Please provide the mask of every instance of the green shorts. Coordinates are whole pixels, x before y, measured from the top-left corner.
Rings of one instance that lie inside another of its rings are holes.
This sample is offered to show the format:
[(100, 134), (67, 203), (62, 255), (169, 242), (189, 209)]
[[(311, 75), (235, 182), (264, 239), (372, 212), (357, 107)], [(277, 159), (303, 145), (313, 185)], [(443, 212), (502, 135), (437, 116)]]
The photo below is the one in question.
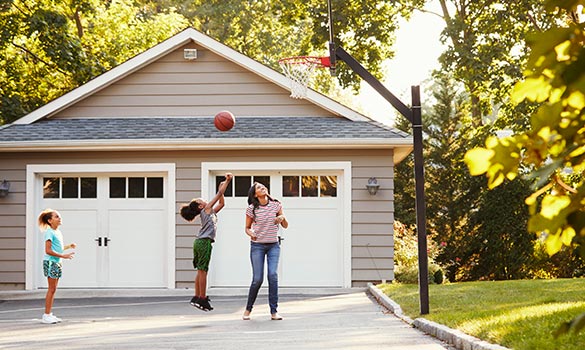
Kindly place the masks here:
[(201, 239), (196, 239), (193, 244), (193, 250), (194, 256), (193, 261), (193, 265), (195, 269), (204, 271), (208, 271), (211, 257), (212, 247), (212, 240), (208, 238)]
[(54, 279), (58, 279), (63, 276), (62, 275), (62, 268), (61, 264), (56, 262), (47, 260), (43, 260), (43, 268), (44, 276), (50, 278)]

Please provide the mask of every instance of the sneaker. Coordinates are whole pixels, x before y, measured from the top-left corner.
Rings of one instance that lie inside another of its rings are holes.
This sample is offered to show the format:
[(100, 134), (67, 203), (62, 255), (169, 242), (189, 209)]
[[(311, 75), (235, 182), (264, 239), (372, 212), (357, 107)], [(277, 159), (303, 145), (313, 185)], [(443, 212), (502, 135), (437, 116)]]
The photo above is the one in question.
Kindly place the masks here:
[(213, 310), (213, 307), (211, 306), (209, 297), (204, 298), (206, 299), (200, 298), (199, 300), (199, 304), (201, 309), (205, 311), (209, 311)]
[(283, 317), (278, 314), (279, 313), (275, 313), (271, 315), (271, 320), (283, 320)]
[(57, 321), (58, 323), (63, 322), (61, 321), (63, 320), (58, 317), (54, 315), (52, 314), (54, 313), (49, 314), (54, 317)]
[(55, 324), (59, 322), (57, 318), (51, 314), (43, 314), (41, 321), (42, 323), (47, 324)]
[(198, 305), (199, 301), (199, 297), (195, 296), (191, 299), (190, 303), (192, 306), (200, 308), (199, 307)]

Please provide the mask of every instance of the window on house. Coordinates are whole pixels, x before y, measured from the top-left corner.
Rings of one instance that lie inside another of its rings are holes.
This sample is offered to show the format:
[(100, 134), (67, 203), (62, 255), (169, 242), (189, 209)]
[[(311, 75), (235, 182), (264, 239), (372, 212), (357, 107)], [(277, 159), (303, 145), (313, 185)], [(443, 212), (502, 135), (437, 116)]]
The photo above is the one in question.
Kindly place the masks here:
[(80, 180), (81, 198), (97, 198), (97, 178), (81, 178)]
[(299, 185), (300, 183), (300, 176), (283, 176), (283, 197), (299, 197), (300, 191)]
[(59, 198), (60, 196), (60, 178), (43, 178), (43, 198)]
[(126, 198), (126, 178), (124, 177), (113, 177), (109, 179), (109, 187), (110, 193), (109, 197), (112, 198)]
[(97, 198), (97, 178), (75, 177), (47, 177), (43, 179), (43, 198), (59, 198), (70, 199), (72, 198), (93, 199)]
[(320, 176), (320, 197), (337, 197), (337, 176)]
[(145, 196), (145, 178), (141, 177), (131, 177), (129, 178), (128, 179), (128, 198), (144, 198)]
[(147, 198), (163, 198), (164, 196), (164, 182), (162, 177), (148, 177), (147, 180)]
[(282, 189), (283, 197), (337, 197), (337, 176), (283, 176), (282, 181)]
[(113, 177), (109, 179), (110, 194), (110, 198), (163, 198), (164, 190), (164, 182), (162, 177)]
[(317, 197), (318, 195), (318, 183), (319, 177), (317, 176), (302, 176), (301, 179), (301, 196), (304, 197)]
[(238, 197), (246, 197), (248, 196), (248, 192), (250, 188), (252, 183), (252, 179), (251, 176), (236, 176), (234, 180), (235, 192), (235, 196)]
[[(261, 183), (266, 186), (270, 193), (270, 176), (234, 176), (234, 177), (226, 190), (224, 194), (225, 197), (248, 197), (248, 192), (253, 182), (257, 182)], [(215, 176), (215, 192), (216, 194), (220, 183), (225, 180), (225, 176)]]
[(78, 198), (79, 191), (78, 184), (78, 178), (62, 178), (62, 183), (61, 181), (62, 189), (61, 187), (62, 194), (61, 198)]

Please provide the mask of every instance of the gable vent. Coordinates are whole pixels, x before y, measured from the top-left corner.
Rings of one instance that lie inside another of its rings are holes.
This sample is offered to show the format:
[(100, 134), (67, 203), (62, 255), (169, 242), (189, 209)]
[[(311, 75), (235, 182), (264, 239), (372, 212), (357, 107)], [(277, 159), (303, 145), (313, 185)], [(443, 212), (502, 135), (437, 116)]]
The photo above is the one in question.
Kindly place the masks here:
[(197, 49), (184, 49), (184, 59), (187, 60), (193, 60), (197, 59)]

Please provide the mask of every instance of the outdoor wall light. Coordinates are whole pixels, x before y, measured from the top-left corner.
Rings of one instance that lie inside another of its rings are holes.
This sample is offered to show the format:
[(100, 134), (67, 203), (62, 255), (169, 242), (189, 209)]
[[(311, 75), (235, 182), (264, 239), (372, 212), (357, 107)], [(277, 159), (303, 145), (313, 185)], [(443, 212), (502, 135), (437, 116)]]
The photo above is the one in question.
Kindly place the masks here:
[(10, 182), (9, 182), (6, 180), (2, 180), (2, 182), (0, 182), (0, 198), (3, 197), (7, 196), (7, 195), (9, 192), (10, 186)]
[(376, 178), (374, 177), (370, 177), (366, 186), (367, 189), (370, 195), (376, 195), (376, 194), (378, 191), (380, 186), (378, 183)]

